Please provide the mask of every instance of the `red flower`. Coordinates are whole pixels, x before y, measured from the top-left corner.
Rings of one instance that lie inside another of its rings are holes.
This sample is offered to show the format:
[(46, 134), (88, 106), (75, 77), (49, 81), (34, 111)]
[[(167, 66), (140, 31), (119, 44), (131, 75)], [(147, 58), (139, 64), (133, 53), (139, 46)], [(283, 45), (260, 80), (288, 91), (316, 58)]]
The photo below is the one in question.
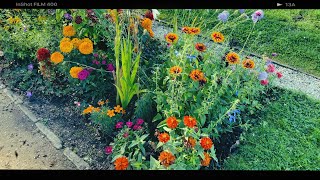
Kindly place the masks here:
[(40, 61), (46, 60), (46, 59), (50, 58), (50, 51), (48, 49), (44, 48), (40, 48), (39, 50), (38, 48), (37, 55), (37, 59)]
[(149, 10), (145, 13), (145, 17), (151, 19), (149, 20), (154, 20), (154, 18), (152, 13), (153, 12)]
[(213, 143), (211, 139), (208, 137), (204, 137), (200, 140), (200, 144), (204, 150), (208, 150), (212, 147)]
[(269, 83), (267, 79), (263, 80), (261, 80), (260, 83), (262, 85), (267, 85)]
[(277, 72), (277, 74), (276, 72), (277, 76), (279, 79), (283, 77), (281, 76), (283, 76), (281, 72)]
[(273, 64), (269, 64), (266, 71), (269, 73), (271, 73), (275, 72), (275, 66)]

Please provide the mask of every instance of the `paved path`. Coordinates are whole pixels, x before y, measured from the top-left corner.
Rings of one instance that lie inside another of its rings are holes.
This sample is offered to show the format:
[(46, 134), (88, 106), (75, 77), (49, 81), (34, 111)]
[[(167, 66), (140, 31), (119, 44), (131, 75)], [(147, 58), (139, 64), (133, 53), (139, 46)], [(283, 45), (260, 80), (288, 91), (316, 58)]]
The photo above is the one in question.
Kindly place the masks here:
[(0, 169), (76, 169), (75, 165), (70, 161), (63, 155), (63, 150), (56, 150), (53, 146), (48, 140), (38, 129), (32, 121), (22, 112), (20, 110), (14, 103), (10, 103), (11, 99), (4, 94), (0, 87)]

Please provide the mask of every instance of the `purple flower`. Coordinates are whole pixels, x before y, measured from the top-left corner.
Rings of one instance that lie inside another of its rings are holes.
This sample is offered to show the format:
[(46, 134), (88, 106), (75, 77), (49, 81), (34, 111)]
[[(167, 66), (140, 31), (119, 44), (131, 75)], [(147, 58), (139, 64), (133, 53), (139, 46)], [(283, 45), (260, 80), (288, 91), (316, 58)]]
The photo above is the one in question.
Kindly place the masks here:
[(243, 14), (245, 11), (245, 9), (239, 9), (240, 14)]
[(103, 60), (102, 63), (104, 66), (106, 64), (106, 60)]
[(253, 22), (255, 23), (260, 20), (264, 17), (264, 12), (262, 10), (258, 10), (251, 15), (252, 17)]
[(144, 120), (142, 119), (137, 119), (136, 124), (138, 125), (142, 125), (144, 122)]
[(105, 153), (109, 155), (110, 154), (112, 153), (113, 149), (113, 147), (111, 146), (107, 146), (105, 149)]
[(98, 58), (100, 56), (96, 53), (92, 55), (95, 57)]
[(72, 16), (68, 13), (65, 13), (64, 16), (64, 18), (68, 20), (72, 20)]
[(34, 67), (33, 64), (29, 64), (28, 66), (28, 70), (31, 71), (32, 71)]
[(81, 16), (76, 16), (75, 20), (76, 24), (81, 24), (83, 20)]
[(90, 72), (88, 70), (84, 69), (83, 70), (79, 72), (78, 77), (80, 80), (84, 80), (87, 79), (88, 75), (89, 77)]
[(277, 56), (277, 53), (272, 53), (273, 58), (274, 57)]
[(116, 129), (121, 129), (123, 126), (123, 122), (118, 122), (116, 125)]
[(109, 65), (108, 63), (106, 69), (109, 71), (114, 71), (115, 69), (114, 65), (111, 63)]
[(93, 62), (93, 64), (99, 65), (101, 63), (99, 61), (95, 60), (91, 61)]
[(136, 125), (134, 125), (133, 128), (133, 130), (138, 130), (142, 129), (142, 126)]
[(129, 122), (126, 122), (127, 127), (130, 128), (132, 127), (133, 123), (131, 121), (127, 121)]
[(264, 80), (268, 78), (268, 73), (266, 72), (261, 72), (258, 76), (258, 80), (261, 80), (259, 81)]
[(26, 94), (26, 95), (29, 99), (30, 97), (31, 99), (32, 93), (31, 91), (27, 91)]
[(229, 16), (229, 12), (228, 11), (224, 11), (218, 15), (218, 19), (223, 22), (227, 22)]

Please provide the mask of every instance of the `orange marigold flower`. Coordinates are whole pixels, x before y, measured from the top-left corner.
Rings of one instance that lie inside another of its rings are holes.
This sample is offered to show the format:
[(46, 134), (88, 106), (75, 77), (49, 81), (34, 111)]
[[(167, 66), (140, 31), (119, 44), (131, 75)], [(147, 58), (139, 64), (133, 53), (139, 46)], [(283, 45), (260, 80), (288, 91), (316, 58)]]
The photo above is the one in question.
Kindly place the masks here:
[(75, 28), (74, 30), (73, 26), (64, 26), (63, 29), (63, 35), (67, 37), (70, 37), (75, 35), (76, 33)]
[(79, 46), (79, 51), (83, 54), (87, 55), (92, 53), (93, 51), (93, 44), (91, 40), (87, 41), (89, 40), (84, 40)]
[(244, 68), (253, 69), (255, 66), (255, 64), (253, 60), (249, 59), (245, 59), (242, 63), (242, 65)]
[(53, 53), (52, 53), (50, 58), (53, 63), (57, 64), (62, 62), (64, 58), (64, 56), (59, 52), (55, 52)]
[(173, 164), (175, 160), (175, 156), (171, 153), (166, 151), (162, 151), (164, 152), (161, 152), (159, 158), (158, 158), (160, 162), (164, 167), (168, 167)]
[(201, 30), (199, 29), (201, 28), (194, 27), (190, 28), (189, 33), (190, 34), (192, 35), (196, 35), (200, 34)]
[(144, 18), (143, 20), (142, 18), (141, 25), (142, 27), (147, 30), (152, 29), (152, 20), (148, 18)]
[(166, 41), (169, 43), (176, 43), (178, 40), (178, 35), (174, 33), (168, 33), (165, 37)]
[(230, 64), (239, 64), (240, 60), (240, 58), (238, 54), (234, 52), (229, 52), (226, 56), (226, 61)]
[(189, 137), (187, 141), (187, 147), (190, 148), (194, 148), (196, 144), (196, 140), (194, 138), (190, 137)]
[(87, 108), (83, 110), (82, 114), (88, 114), (93, 112), (93, 108), (95, 107), (92, 106), (90, 104), (88, 108), (87, 106)]
[(171, 116), (167, 118), (166, 122), (168, 127), (172, 129), (174, 129), (178, 126), (178, 122), (176, 118), (177, 117)]
[(201, 160), (201, 165), (204, 166), (209, 166), (210, 164), (211, 159), (210, 155), (206, 152), (204, 152), (204, 156), (205, 158)]
[(128, 168), (129, 164), (129, 162), (127, 158), (123, 156), (124, 157), (120, 157), (116, 159), (114, 163), (115, 169), (116, 170), (126, 170)]
[(73, 38), (71, 41), (71, 42), (73, 45), (75, 49), (79, 48), (79, 45), (83, 42), (81, 40), (77, 38)]
[(158, 136), (158, 140), (161, 142), (165, 143), (169, 141), (170, 139), (170, 135), (169, 134), (164, 132), (165, 133), (160, 133)]
[(63, 41), (60, 43), (60, 50), (65, 53), (70, 53), (71, 52), (73, 48), (73, 44), (69, 41), (65, 41), (67, 40)]
[(212, 147), (213, 143), (211, 139), (208, 137), (203, 137), (202, 139), (201, 137), (200, 144), (204, 150), (208, 150)]
[(205, 79), (204, 73), (201, 71), (197, 69), (196, 70), (192, 70), (190, 74), (189, 75), (191, 79), (195, 81), (199, 81)]
[(115, 116), (115, 111), (113, 110), (109, 110), (108, 109), (107, 114), (110, 118), (114, 116)]
[(198, 51), (202, 52), (206, 51), (206, 46), (202, 43), (196, 43), (195, 47)]
[(182, 72), (182, 68), (179, 66), (174, 66), (170, 68), (170, 74), (176, 74), (176, 75), (181, 73)]
[(224, 40), (224, 35), (222, 33), (218, 32), (213, 32), (211, 35), (212, 38), (214, 42), (218, 43), (222, 43)]
[(98, 105), (101, 106), (105, 104), (105, 102), (100, 100), (99, 102), (98, 100)]
[(123, 109), (120, 105), (118, 105), (114, 107), (114, 109), (116, 113), (120, 113)]
[(70, 42), (71, 41), (70, 38), (67, 38), (65, 37), (61, 39), (60, 43), (66, 41)]
[(194, 128), (196, 126), (197, 122), (195, 118), (191, 116), (184, 116), (184, 122), (185, 126), (189, 127), (190, 128)]
[(72, 67), (70, 70), (70, 74), (72, 78), (78, 78), (78, 76), (79, 72), (83, 70), (83, 68), (79, 67)]

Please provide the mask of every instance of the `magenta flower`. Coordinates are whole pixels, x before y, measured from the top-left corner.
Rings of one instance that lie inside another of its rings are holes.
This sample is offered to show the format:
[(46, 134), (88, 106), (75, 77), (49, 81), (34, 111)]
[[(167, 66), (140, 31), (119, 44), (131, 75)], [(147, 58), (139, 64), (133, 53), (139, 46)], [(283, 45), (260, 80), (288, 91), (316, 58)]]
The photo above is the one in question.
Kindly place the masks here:
[(263, 80), (261, 80), (260, 83), (262, 85), (267, 85), (269, 83), (267, 79)]
[(136, 124), (138, 125), (142, 125), (144, 122), (144, 120), (142, 119), (137, 119)]
[(93, 60), (93, 64), (99, 65), (101, 63), (99, 61), (95, 60)]
[(277, 74), (276, 72), (277, 76), (279, 79), (283, 77), (281, 76), (283, 76), (281, 72), (277, 72)]
[(111, 146), (107, 146), (105, 149), (105, 153), (109, 155), (110, 154), (112, 153), (113, 149), (113, 147)]
[(93, 56), (97, 58), (98, 56), (99, 58), (99, 56), (96, 52)]
[(108, 63), (106, 69), (109, 71), (114, 71), (115, 69), (114, 65), (111, 63), (109, 65)]
[(142, 126), (136, 125), (134, 125), (133, 128), (133, 130), (138, 130), (142, 129)]
[(83, 70), (79, 72), (78, 77), (80, 80), (84, 80), (87, 79), (87, 78), (89, 75), (90, 74), (88, 70), (84, 69)]
[(104, 66), (106, 64), (106, 60), (103, 60), (102, 63)]
[(116, 129), (121, 129), (123, 126), (123, 122), (118, 122), (116, 125)]
[(131, 121), (127, 121), (129, 122), (126, 122), (127, 127), (130, 128), (132, 127), (133, 123)]
[(269, 73), (271, 73), (275, 72), (275, 66), (273, 64), (270, 64), (267, 66), (267, 70), (265, 70)]
[(127, 132), (123, 134), (123, 137), (126, 138), (129, 136), (129, 133)]

